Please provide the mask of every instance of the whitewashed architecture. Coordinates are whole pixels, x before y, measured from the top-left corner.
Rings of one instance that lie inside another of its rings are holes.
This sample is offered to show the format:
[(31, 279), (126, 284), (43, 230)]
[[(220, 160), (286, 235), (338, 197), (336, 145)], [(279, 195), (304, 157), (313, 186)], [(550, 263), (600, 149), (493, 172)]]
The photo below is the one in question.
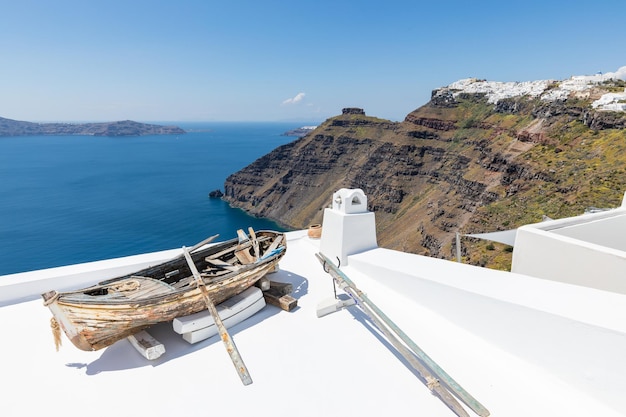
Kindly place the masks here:
[(512, 271), (532, 276), (575, 284), (612, 292), (626, 294), (626, 196), (618, 209), (586, 214), (579, 216), (523, 226), (517, 229), (513, 254)]
[[(592, 75), (573, 76), (568, 79), (559, 81), (553, 80), (543, 80), (520, 82), (507, 82), (480, 80), (473, 78), (461, 79), (445, 87), (453, 91), (453, 96), (457, 96), (462, 93), (477, 94), (485, 94), (489, 103), (496, 103), (506, 98), (526, 96), (533, 97), (538, 97), (542, 100), (548, 102), (567, 99), (572, 94), (585, 94), (599, 84), (609, 80), (626, 80), (626, 65), (616, 71), (603, 74), (599, 73)], [(592, 103), (593, 109), (622, 112), (626, 110), (626, 88), (624, 92), (606, 93)]]
[(367, 210), (367, 198), (361, 189), (347, 189), (343, 188), (333, 194), (331, 207), (324, 210), (322, 233), (320, 247), (321, 252), (333, 260), (338, 259), (340, 264), (347, 265), (349, 255), (376, 248), (377, 244), (376, 236), (375, 215)]
[(411, 339), (494, 416), (596, 416), (611, 417), (626, 416), (626, 295), (623, 290), (624, 207), (600, 216), (557, 220), (519, 229), (514, 251), (514, 272), (497, 271), (377, 247), (373, 213), (367, 213), (365, 195), (359, 190), (339, 190), (333, 197), (333, 205), (324, 214), (322, 239), (311, 239), (305, 231), (288, 232), (287, 252), (272, 280), (291, 283), (298, 306), (289, 313), (271, 305), (229, 329), (254, 382), (244, 387), (218, 336), (190, 345), (167, 322), (149, 329), (149, 334), (165, 347), (153, 361), (139, 354), (131, 342), (124, 340), (97, 352), (83, 352), (66, 341), (57, 353), (49, 326), (50, 315), (38, 295), (50, 289), (78, 287), (173, 257), (181, 249), (0, 277), (0, 320), (3, 332), (0, 360), (4, 384), (0, 413), (4, 417), (32, 415), (96, 416), (202, 416), (211, 415), (278, 416), (414, 415), (423, 416), (455, 416), (454, 412), (430, 391), (434, 381), (423, 380), (357, 304), (318, 318), (319, 301), (335, 296), (346, 299), (315, 256), (320, 251), (330, 259), (341, 259), (341, 270)]

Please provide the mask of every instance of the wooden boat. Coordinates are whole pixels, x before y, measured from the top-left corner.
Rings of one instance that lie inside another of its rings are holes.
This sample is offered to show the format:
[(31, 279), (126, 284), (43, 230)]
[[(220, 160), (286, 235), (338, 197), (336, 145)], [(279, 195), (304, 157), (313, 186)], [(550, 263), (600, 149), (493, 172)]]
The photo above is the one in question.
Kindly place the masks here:
[(286, 239), (283, 233), (271, 231), (254, 232), (250, 227), (248, 235), (239, 229), (237, 238), (209, 246), (205, 243), (218, 236), (212, 237), (189, 249), (185, 248), (205, 286), (201, 287), (195, 278), (184, 253), (169, 261), (126, 275), (102, 281), (96, 285), (73, 291), (64, 292), (50, 291), (43, 294), (44, 303), (53, 313), (52, 326), (58, 330), (54, 340), (60, 341), (60, 327), (77, 348), (88, 351), (101, 349), (153, 325), (198, 312), (207, 308), (205, 293), (209, 294), (212, 302), (218, 304), (246, 290), (269, 272), (274, 271), (279, 261), (286, 252)]

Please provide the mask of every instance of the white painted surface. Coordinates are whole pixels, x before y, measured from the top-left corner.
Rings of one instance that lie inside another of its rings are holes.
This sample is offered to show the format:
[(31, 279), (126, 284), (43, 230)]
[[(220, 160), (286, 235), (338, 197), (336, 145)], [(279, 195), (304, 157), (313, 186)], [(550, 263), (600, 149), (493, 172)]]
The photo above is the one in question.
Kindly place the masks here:
[[(565, 100), (573, 93), (589, 92), (599, 84), (609, 80), (626, 80), (626, 65), (616, 71), (603, 74), (573, 76), (568, 79), (557, 82), (553, 80), (542, 80), (522, 82), (503, 82), (480, 80), (473, 78), (461, 79), (447, 86), (455, 96), (464, 93), (474, 94), (478, 93), (485, 94), (489, 103), (496, 103), (503, 99), (523, 96), (538, 97), (543, 101)], [(599, 110), (626, 111), (626, 105), (624, 101), (626, 97), (626, 90), (622, 93), (606, 93), (592, 103), (592, 107)]]
[(343, 188), (334, 193), (333, 192), (332, 205), (332, 210), (338, 212), (346, 214), (354, 214), (367, 213), (367, 197), (361, 189), (351, 189)]
[[(251, 317), (265, 307), (266, 303), (261, 290), (256, 287), (252, 287), (247, 290), (216, 306), (217, 311), (225, 327), (229, 329), (234, 326)], [(174, 319), (173, 324), (174, 331), (182, 335), (183, 339), (192, 344), (197, 343), (218, 334), (218, 329), (209, 311), (203, 311), (189, 316)]]
[[(151, 328), (150, 333), (167, 347), (165, 354), (153, 361), (147, 361), (125, 340), (98, 352), (81, 352), (65, 340), (60, 351), (56, 353), (49, 325), (50, 314), (40, 301), (10, 302), (0, 308), (3, 336), (0, 346), (0, 366), (6, 385), (0, 407), (2, 417), (61, 413), (65, 416), (102, 416), (138, 414), (156, 416), (256, 415), (273, 417), (283, 414), (302, 416), (388, 415), (453, 416), (452, 412), (427, 389), (355, 305), (319, 319), (316, 314), (318, 302), (334, 295), (332, 282), (315, 257), (321, 241), (308, 238), (305, 231), (288, 232), (288, 249), (273, 279), (292, 283), (299, 306), (290, 313), (269, 305), (254, 316), (229, 330), (255, 382), (245, 388), (218, 337), (189, 346), (167, 323)], [(496, 416), (593, 416), (614, 417), (626, 415), (626, 366), (625, 295), (465, 265), (377, 248), (351, 256), (345, 273), (435, 361)], [(186, 387), (190, 389), (184, 400), (170, 394)]]
[(598, 289), (626, 294), (626, 220), (626, 210), (623, 206), (613, 210), (522, 226), (518, 229), (512, 261), (511, 271), (531, 276), (575, 284)]
[[(263, 299), (262, 291), (256, 287), (251, 287), (240, 294), (235, 296), (216, 306), (221, 319), (224, 320), (239, 313), (259, 299)], [(215, 323), (213, 318), (209, 311), (205, 310), (197, 313), (173, 319), (173, 328), (175, 332), (181, 334), (193, 331), (214, 325)]]
[(325, 208), (323, 215), (323, 224), (320, 247), (322, 253), (332, 260), (338, 259), (342, 265), (347, 265), (349, 255), (372, 249), (377, 247), (375, 213), (367, 211), (367, 198), (361, 189), (350, 189), (342, 188), (333, 194), (331, 208)]
[(375, 214), (370, 212), (355, 214), (347, 214), (331, 209), (324, 209), (322, 234), (320, 242), (321, 252), (331, 259), (339, 259), (342, 265), (347, 265), (348, 261), (348, 256), (354, 254), (377, 247), (375, 221)]
[(164, 251), (72, 265), (13, 274), (0, 277), (0, 306), (18, 301), (38, 299), (42, 293), (54, 289), (61, 291), (89, 286), (106, 279), (127, 274), (160, 263), (181, 254), (181, 249), (173, 249)]

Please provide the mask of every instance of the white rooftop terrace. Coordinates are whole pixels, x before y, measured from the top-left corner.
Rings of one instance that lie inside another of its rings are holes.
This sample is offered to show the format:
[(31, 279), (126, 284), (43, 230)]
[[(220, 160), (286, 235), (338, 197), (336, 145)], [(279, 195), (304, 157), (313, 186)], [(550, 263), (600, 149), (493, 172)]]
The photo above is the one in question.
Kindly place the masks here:
[[(166, 353), (154, 361), (145, 360), (126, 339), (98, 352), (78, 351), (66, 338), (59, 352), (55, 350), (49, 323), (51, 315), (38, 296), (44, 291), (97, 281), (170, 258), (180, 249), (0, 277), (0, 319), (4, 335), (0, 350), (0, 365), (5, 383), (0, 410), (2, 417), (57, 414), (68, 416), (130, 416), (283, 415), (308, 416), (387, 415), (450, 416), (454, 415), (422, 382), (357, 305), (320, 318), (316, 314), (319, 301), (333, 296), (333, 282), (314, 256), (322, 247), (330, 258), (345, 257), (340, 269), (443, 369), (496, 416), (625, 416), (626, 412), (626, 300), (625, 294), (515, 273), (487, 269), (375, 247), (375, 236), (361, 236), (369, 230), (374, 214), (336, 210), (326, 208), (322, 240), (310, 239), (305, 231), (287, 232), (288, 250), (272, 280), (292, 283), (299, 307), (289, 313), (269, 305), (249, 319), (229, 329), (254, 381), (250, 386), (243, 386), (219, 338), (215, 337), (191, 346), (166, 323), (151, 328), (149, 332), (166, 346)], [(596, 264), (599, 275), (603, 266)]]
[(542, 278), (556, 280), (618, 293), (626, 294), (626, 277), (623, 273), (626, 269), (626, 195), (619, 208), (523, 226), (517, 229), (511, 271)]

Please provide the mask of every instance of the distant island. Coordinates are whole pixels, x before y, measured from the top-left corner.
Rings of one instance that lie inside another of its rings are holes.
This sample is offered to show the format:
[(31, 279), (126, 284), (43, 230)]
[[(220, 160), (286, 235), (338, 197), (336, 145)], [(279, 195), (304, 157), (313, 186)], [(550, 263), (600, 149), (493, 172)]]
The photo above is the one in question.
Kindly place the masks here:
[(177, 135), (186, 133), (184, 130), (176, 126), (165, 126), (141, 123), (129, 120), (112, 122), (90, 123), (82, 123), (78, 124), (70, 123), (37, 123), (8, 119), (0, 117), (0, 136), (28, 136), (51, 135), (76, 135), (117, 137), (128, 136), (161, 135)]
[(291, 130), (288, 131), (282, 134), (282, 136), (302, 137), (309, 133), (317, 128), (317, 126), (305, 126)]

